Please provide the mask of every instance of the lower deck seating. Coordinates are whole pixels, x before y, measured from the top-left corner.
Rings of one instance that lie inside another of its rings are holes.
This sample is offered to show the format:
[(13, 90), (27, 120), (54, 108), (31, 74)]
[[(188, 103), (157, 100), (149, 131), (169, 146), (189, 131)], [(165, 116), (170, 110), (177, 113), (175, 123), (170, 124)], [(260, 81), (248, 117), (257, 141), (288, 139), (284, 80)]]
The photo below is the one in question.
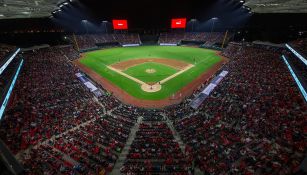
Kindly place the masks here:
[(150, 121), (152, 120), (150, 116), (147, 117), (144, 117), (144, 122), (140, 126), (138, 131), (129, 151), (129, 153), (122, 169), (121, 168), (121, 172), (127, 174), (133, 173), (140, 174), (188, 174), (188, 170), (189, 166), (187, 161), (178, 143), (175, 139), (171, 130), (164, 121), (157, 121), (158, 119), (156, 117), (155, 121)]

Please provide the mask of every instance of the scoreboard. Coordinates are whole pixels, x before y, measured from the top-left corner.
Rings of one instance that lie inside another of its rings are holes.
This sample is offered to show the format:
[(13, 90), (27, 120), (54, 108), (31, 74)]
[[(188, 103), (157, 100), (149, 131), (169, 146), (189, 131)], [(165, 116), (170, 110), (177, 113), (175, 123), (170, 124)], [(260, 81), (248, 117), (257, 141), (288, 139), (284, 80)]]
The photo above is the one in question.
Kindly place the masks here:
[(186, 23), (187, 19), (185, 18), (178, 18), (176, 19), (172, 19), (171, 22), (171, 28), (173, 29), (184, 28), (182, 29), (186, 28)]
[(126, 20), (115, 20), (111, 21), (113, 22), (113, 29), (116, 30), (127, 30), (128, 28), (128, 21)]

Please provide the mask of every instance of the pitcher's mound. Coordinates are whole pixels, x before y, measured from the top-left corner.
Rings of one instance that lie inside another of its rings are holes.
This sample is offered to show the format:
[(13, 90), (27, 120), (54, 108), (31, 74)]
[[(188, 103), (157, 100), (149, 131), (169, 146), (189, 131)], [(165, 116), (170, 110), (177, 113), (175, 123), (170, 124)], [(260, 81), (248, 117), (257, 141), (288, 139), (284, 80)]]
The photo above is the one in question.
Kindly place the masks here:
[(146, 73), (148, 73), (152, 74), (156, 72), (156, 70), (154, 69), (146, 69)]
[(149, 85), (147, 84), (143, 84), (141, 87), (143, 91), (151, 93), (160, 91), (162, 87), (161, 86), (160, 84)]

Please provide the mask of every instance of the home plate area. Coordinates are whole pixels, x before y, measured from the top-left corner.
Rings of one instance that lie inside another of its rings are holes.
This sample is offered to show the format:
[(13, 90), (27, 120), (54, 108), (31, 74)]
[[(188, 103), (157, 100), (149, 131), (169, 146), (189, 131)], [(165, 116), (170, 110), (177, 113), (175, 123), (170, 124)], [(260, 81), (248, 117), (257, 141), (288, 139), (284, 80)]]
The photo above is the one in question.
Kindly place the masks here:
[(158, 59), (148, 58), (150, 59), (137, 59), (124, 61), (116, 63), (112, 65), (106, 66), (111, 70), (116, 72), (123, 76), (124, 76), (135, 82), (139, 84), (141, 88), (144, 92), (152, 93), (160, 91), (165, 83), (195, 66), (193, 65), (182, 61), (167, 59), (156, 58)]
[(141, 87), (143, 91), (151, 93), (160, 91), (162, 88), (163, 87), (159, 84), (155, 84), (151, 85), (144, 83), (146, 84), (142, 84)]

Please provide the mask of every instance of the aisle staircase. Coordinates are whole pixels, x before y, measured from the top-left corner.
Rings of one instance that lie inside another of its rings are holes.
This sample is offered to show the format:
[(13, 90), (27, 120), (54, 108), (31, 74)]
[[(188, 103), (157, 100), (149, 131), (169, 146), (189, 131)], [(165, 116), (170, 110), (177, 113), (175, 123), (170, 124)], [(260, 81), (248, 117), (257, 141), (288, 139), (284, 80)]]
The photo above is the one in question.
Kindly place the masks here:
[(139, 117), (136, 124), (135, 125), (131, 130), (130, 134), (125, 146), (122, 151), (120, 155), (119, 156), (118, 160), (117, 160), (111, 173), (109, 174), (112, 175), (118, 175), (120, 174), (120, 170), (124, 163), (129, 152), (130, 148), (131, 145), (134, 139), (135, 139), (136, 133), (139, 129), (139, 126), (142, 121), (142, 117)]

